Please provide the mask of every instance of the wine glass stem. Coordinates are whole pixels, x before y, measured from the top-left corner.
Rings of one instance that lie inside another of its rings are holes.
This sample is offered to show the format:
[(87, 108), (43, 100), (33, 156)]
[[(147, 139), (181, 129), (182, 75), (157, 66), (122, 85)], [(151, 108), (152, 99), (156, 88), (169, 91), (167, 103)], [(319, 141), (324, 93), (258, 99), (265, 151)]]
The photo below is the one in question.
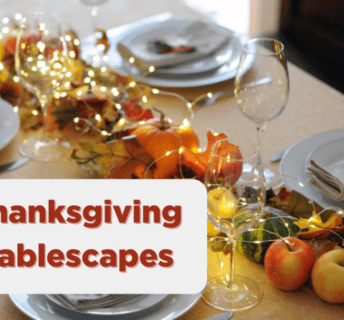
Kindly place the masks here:
[(98, 26), (97, 25), (98, 8), (98, 6), (92, 6), (91, 8), (90, 6), (90, 11), (92, 23), (92, 27), (94, 31), (96, 31)]
[(263, 168), (264, 168), (262, 160), (263, 148), (263, 133), (266, 127), (266, 124), (262, 125), (257, 125), (257, 140), (259, 148), (259, 162), (262, 167)]
[(236, 252), (237, 238), (232, 236), (233, 235), (228, 235), (228, 236), (230, 240), (230, 261), (229, 280), (229, 287), (233, 284), (234, 280), (235, 270), (235, 256)]
[(43, 94), (44, 95), (39, 95), (39, 97), (38, 97), (41, 107), (43, 118), (43, 126), (42, 141), (46, 141), (47, 140), (48, 130), (47, 116), (48, 114), (48, 96)]

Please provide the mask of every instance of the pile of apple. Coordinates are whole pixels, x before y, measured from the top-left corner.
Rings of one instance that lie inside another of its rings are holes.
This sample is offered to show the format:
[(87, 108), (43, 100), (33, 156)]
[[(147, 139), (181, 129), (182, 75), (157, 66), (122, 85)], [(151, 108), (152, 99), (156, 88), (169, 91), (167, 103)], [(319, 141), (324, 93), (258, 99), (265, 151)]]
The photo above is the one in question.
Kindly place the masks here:
[(315, 261), (315, 256), (310, 246), (305, 242), (300, 239), (292, 237), (288, 237), (276, 241), (268, 248), (264, 260), (265, 269), (268, 276), (274, 285), (280, 289), (289, 291), (297, 289), (310, 279), (314, 290), (319, 297), (326, 301), (333, 303), (344, 303), (344, 250), (340, 249), (335, 249), (322, 254), (319, 259)]

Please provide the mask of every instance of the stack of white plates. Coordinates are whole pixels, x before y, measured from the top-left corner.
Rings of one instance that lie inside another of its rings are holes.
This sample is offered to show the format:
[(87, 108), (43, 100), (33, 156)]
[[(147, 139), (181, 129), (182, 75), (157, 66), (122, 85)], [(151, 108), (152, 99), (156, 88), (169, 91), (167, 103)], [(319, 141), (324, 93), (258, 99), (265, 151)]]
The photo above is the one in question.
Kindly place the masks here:
[[(284, 177), (284, 181), (288, 189), (297, 191), (316, 202), (324, 208), (337, 207), (344, 209), (344, 203), (330, 199), (317, 189), (309, 185), (307, 182), (309, 178), (306, 172), (310, 160), (314, 160), (319, 165), (327, 170), (344, 183), (343, 164), (344, 166), (344, 130), (334, 130), (317, 134), (298, 142), (289, 148), (287, 152), (283, 156), (280, 167), (280, 172)], [(293, 179), (287, 177), (293, 177)]]
[(50, 295), (34, 294), (10, 294), (9, 296), (17, 308), (26, 315), (35, 320), (80, 320), (84, 319), (91, 320), (106, 319), (117, 320), (121, 319), (134, 320), (174, 320), (181, 316), (193, 307), (201, 297), (201, 294), (185, 295), (142, 295), (142, 297), (117, 304), (115, 306), (106, 308), (85, 310), (78, 312), (67, 309), (61, 302)]
[[(106, 31), (110, 41), (111, 47), (107, 54), (109, 57), (109, 65), (123, 75), (132, 75), (139, 81), (153, 86), (174, 87), (199, 87), (224, 81), (235, 77), (243, 45), (250, 38), (246, 35), (240, 35), (226, 28), (216, 25), (208, 20), (204, 22), (210, 24), (220, 32), (228, 36), (229, 40), (227, 44), (220, 48), (212, 54), (171, 67), (158, 69), (154, 73), (144, 76), (135, 68), (130, 65), (119, 54), (116, 49), (119, 42), (125, 42), (128, 46), (132, 43), (138, 44), (148, 38), (154, 38), (158, 39), (167, 34), (171, 34), (177, 28), (183, 28), (195, 21), (195, 18), (173, 17), (170, 13), (166, 13)], [(94, 36), (90, 36), (82, 42), (82, 58), (86, 60), (91, 49), (92, 42), (94, 42)], [(247, 69), (251, 66), (248, 64)]]

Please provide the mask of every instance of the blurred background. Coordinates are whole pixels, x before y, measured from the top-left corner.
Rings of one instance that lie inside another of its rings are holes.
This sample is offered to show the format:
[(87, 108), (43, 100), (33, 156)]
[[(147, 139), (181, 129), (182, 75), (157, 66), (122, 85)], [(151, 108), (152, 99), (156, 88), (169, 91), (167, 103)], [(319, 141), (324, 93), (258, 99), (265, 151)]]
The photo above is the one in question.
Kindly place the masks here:
[[(200, 16), (205, 16), (239, 33), (246, 33), (253, 37), (268, 36), (280, 39), (285, 45), (288, 60), (340, 91), (344, 93), (343, 69), (344, 45), (344, 0), (338, 0), (186, 0), (110, 0), (99, 7), (99, 17), (100, 27), (104, 29), (112, 28), (124, 23), (135, 21), (147, 16), (169, 11), (178, 16), (188, 16), (192, 12), (197, 11)], [(85, 23), (79, 23), (89, 18), (86, 6), (82, 4), (80, 0), (0, 0), (1, 15), (29, 12), (40, 7), (43, 11), (48, 7), (54, 9), (66, 26), (75, 30), (81, 39), (92, 32), (91, 23), (88, 28), (79, 28)], [(79, 16), (70, 16), (67, 8), (71, 6), (77, 6), (80, 12)], [(174, 1), (178, 1), (184, 4), (182, 11), (175, 11)]]

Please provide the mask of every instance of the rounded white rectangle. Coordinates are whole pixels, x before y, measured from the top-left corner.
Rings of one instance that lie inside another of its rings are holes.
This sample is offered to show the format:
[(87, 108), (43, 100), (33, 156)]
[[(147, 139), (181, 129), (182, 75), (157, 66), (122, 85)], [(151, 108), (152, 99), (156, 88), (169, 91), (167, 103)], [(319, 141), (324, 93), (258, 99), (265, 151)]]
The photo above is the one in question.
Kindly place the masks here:
[(207, 278), (206, 223), (206, 192), (203, 184), (194, 180), (1, 180), (0, 224), (2, 239), (0, 246), (0, 275), (2, 282), (0, 293), (141, 293), (152, 294), (156, 293), (187, 294), (200, 292), (205, 286)]

